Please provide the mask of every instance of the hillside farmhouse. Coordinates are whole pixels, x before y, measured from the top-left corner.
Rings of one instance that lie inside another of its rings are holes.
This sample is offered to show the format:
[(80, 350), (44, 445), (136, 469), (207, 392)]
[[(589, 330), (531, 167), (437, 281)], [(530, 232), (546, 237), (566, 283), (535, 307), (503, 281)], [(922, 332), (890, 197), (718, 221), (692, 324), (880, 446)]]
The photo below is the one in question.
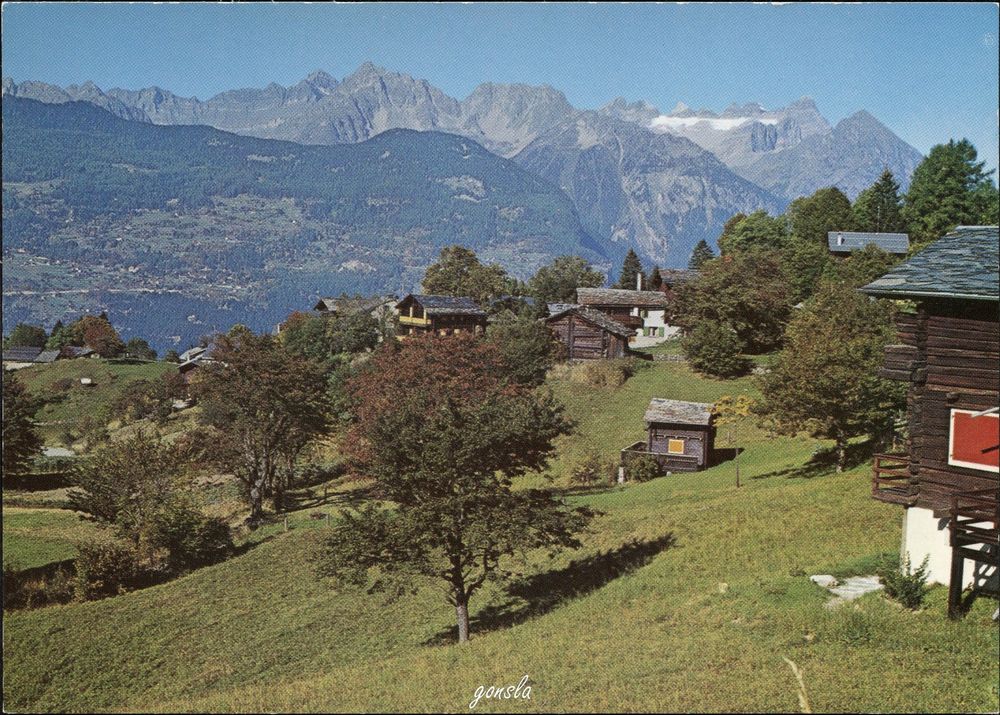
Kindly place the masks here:
[(487, 324), (487, 313), (478, 306), (472, 298), (434, 295), (409, 294), (396, 305), (400, 329), (399, 336), (430, 332), (442, 335), (447, 335), (465, 332), (480, 334), (484, 332)]
[(949, 613), (954, 616), (961, 612), (960, 595), (966, 585), (995, 590), (997, 584), (1000, 456), (1000, 329), (998, 285), (1000, 281), (998, 227), (960, 227), (860, 290), (873, 296), (914, 301), (915, 312), (901, 312), (896, 320), (900, 344), (887, 346), (882, 376), (906, 382), (908, 433), (906, 453), (875, 456), (872, 498), (904, 506), (902, 550), (916, 566), (928, 557), (931, 581), (949, 585)]
[(647, 440), (637, 442), (622, 450), (621, 455), (622, 464), (626, 465), (629, 460), (645, 454), (652, 455), (663, 470), (669, 473), (699, 471), (709, 466), (714, 448), (715, 428), (712, 404), (657, 398), (653, 398), (649, 404), (644, 415), (647, 431)]
[(666, 313), (670, 299), (661, 291), (651, 291), (598, 288), (577, 288), (577, 303), (593, 310), (600, 311), (618, 323), (630, 329), (632, 337), (639, 335), (667, 337), (677, 330), (667, 324)]
[(831, 254), (835, 257), (848, 257), (852, 251), (864, 249), (867, 245), (872, 245), (892, 255), (899, 256), (905, 256), (909, 249), (909, 234), (898, 233), (852, 232), (834, 231), (828, 233), (828, 247)]
[(635, 335), (634, 330), (621, 324), (604, 313), (585, 306), (573, 304), (549, 304), (550, 315), (543, 319), (564, 347), (567, 360), (578, 360), (612, 359), (625, 357), (630, 353), (628, 345), (629, 339)]

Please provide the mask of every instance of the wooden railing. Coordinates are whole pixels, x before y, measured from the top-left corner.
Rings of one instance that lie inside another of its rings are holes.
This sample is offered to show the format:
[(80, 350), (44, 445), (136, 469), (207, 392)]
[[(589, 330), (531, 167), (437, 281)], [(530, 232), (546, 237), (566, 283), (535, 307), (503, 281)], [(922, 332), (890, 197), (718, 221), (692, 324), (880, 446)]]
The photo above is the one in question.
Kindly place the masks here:
[(992, 488), (957, 492), (952, 495), (949, 526), (952, 555), (951, 572), (949, 582), (948, 605), (949, 617), (958, 618), (963, 614), (962, 595), (964, 584), (964, 567), (966, 559), (996, 567), (1000, 553), (1000, 488)]
[(405, 315), (400, 315), (398, 318), (400, 324), (417, 325), (423, 326), (430, 325), (430, 319), (425, 317), (417, 317)]
[(673, 471), (697, 471), (699, 464), (698, 458), (694, 456), (681, 454), (673, 454), (662, 452), (652, 452), (647, 449), (647, 443), (643, 441), (638, 441), (621, 450), (620, 454), (621, 464), (627, 466), (628, 460), (645, 455), (653, 457), (662, 469)]
[(884, 502), (909, 506), (915, 501), (916, 496), (910, 483), (909, 458), (907, 454), (893, 453), (891, 454), (875, 454), (873, 461), (872, 497)]

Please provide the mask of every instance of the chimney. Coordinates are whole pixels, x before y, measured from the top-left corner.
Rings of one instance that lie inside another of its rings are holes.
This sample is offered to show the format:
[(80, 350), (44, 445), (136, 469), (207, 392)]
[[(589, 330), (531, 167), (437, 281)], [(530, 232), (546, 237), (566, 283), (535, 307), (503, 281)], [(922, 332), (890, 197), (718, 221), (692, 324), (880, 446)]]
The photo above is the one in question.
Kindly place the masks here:
[(837, 244), (838, 246), (842, 246), (844, 242), (843, 233), (838, 233), (837, 240)]
[(636, 280), (636, 290), (641, 292), (642, 288), (642, 275), (641, 273), (637, 273)]

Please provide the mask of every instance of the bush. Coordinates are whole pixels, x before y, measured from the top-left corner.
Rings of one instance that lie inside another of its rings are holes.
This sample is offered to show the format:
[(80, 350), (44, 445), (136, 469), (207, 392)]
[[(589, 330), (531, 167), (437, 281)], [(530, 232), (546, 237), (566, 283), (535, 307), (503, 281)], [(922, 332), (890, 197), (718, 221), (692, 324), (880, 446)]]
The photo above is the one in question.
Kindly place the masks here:
[(928, 558), (927, 556), (916, 570), (912, 569), (908, 553), (904, 558), (900, 568), (883, 568), (878, 573), (885, 587), (886, 594), (908, 609), (916, 610), (921, 606), (927, 590), (926, 585), (928, 577)]
[(681, 346), (683, 352), (693, 368), (699, 372), (717, 377), (728, 378), (740, 376), (748, 373), (752, 365), (751, 361), (742, 355), (743, 345), (736, 333), (727, 326), (712, 322), (702, 322), (682, 339)]
[(173, 574), (224, 560), (234, 548), (229, 527), (224, 520), (205, 516), (193, 506), (183, 502), (176, 501), (165, 505), (152, 516), (145, 537), (149, 547), (166, 551), (166, 567)]
[(628, 480), (639, 482), (647, 482), (657, 477), (661, 476), (662, 472), (660, 465), (652, 455), (646, 454), (631, 458), (625, 466), (625, 475)]
[(599, 453), (594, 450), (589, 450), (579, 463), (573, 468), (570, 477), (572, 483), (587, 487), (602, 483), (614, 483), (615, 467), (614, 463), (602, 459)]
[(76, 594), (79, 599), (88, 600), (119, 594), (135, 586), (140, 574), (138, 555), (134, 545), (124, 540), (107, 537), (99, 537), (92, 540), (81, 543), (76, 561)]
[(586, 362), (576, 367), (571, 373), (571, 379), (595, 387), (616, 388), (622, 385), (637, 371), (637, 361), (633, 359), (623, 359), (621, 360), (597, 360)]

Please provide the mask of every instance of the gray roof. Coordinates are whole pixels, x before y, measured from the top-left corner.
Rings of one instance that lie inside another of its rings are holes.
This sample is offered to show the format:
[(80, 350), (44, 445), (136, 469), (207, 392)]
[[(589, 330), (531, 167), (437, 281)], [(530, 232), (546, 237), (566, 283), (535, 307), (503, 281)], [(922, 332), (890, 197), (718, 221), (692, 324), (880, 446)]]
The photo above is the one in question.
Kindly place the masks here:
[(28, 347), (14, 347), (6, 349), (2, 353), (2, 360), (14, 362), (35, 362), (42, 351), (41, 347), (26, 346)]
[(62, 354), (69, 358), (85, 357), (92, 354), (93, 350), (89, 347), (71, 346), (67, 345), (62, 347)]
[(35, 358), (35, 362), (40, 363), (50, 363), (59, 358), (61, 352), (58, 348), (54, 350), (44, 350)]
[(559, 311), (553, 311), (544, 321), (552, 320), (571, 312), (592, 323), (614, 334), (627, 338), (636, 335), (635, 331), (619, 323), (600, 311), (582, 305), (572, 304), (550, 304), (550, 312), (552, 306), (558, 307)]
[(1000, 298), (1000, 270), (999, 264), (1000, 242), (997, 226), (960, 226), (886, 274), (860, 289), (864, 293), (877, 296), (908, 298), (957, 298), (996, 301)]
[(326, 311), (347, 314), (373, 310), (387, 303), (395, 303), (395, 296), (375, 296), (373, 297), (343, 297), (339, 298), (327, 297), (321, 297), (312, 310), (317, 311)]
[(664, 284), (670, 286), (694, 280), (700, 275), (700, 271), (695, 269), (660, 269), (661, 278)]
[(888, 253), (898, 255), (905, 255), (909, 248), (909, 234), (901, 233), (848, 232), (844, 231), (833, 231), (828, 233), (828, 246), (830, 251), (836, 253), (849, 253), (855, 250), (862, 250), (868, 245), (873, 245)]
[(711, 422), (713, 404), (691, 402), (653, 397), (645, 413), (644, 418), (647, 423), (675, 423), (708, 426)]
[(441, 315), (458, 314), (480, 316), (486, 316), (486, 312), (480, 308), (472, 298), (448, 296), (419, 294), (410, 294), (397, 304), (397, 308), (411, 297), (421, 306), (427, 315)]
[(577, 300), (580, 304), (587, 305), (658, 308), (667, 308), (668, 300), (664, 294), (658, 291), (641, 291), (621, 289), (591, 288), (577, 288)]

